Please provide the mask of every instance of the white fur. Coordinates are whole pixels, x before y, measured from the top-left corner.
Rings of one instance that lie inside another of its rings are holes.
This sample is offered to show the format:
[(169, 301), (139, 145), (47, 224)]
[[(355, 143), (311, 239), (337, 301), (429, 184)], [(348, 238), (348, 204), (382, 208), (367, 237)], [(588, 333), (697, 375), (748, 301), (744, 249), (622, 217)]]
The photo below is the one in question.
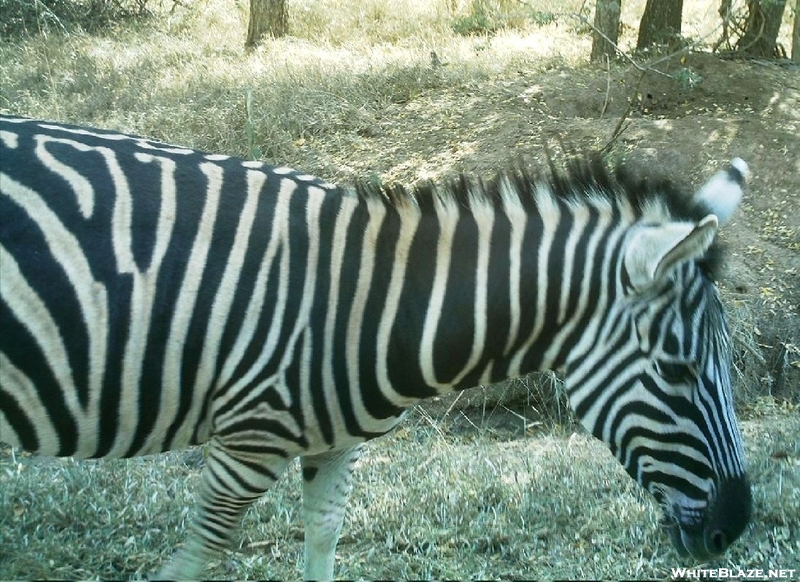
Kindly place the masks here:
[[(739, 157), (732, 159), (728, 167), (716, 173), (696, 194), (697, 200), (703, 203), (718, 217), (720, 224), (724, 224), (728, 222), (736, 210), (741, 201), (743, 194), (742, 187), (750, 172), (747, 163)], [(741, 184), (732, 173), (732, 169), (738, 170), (742, 177)]]

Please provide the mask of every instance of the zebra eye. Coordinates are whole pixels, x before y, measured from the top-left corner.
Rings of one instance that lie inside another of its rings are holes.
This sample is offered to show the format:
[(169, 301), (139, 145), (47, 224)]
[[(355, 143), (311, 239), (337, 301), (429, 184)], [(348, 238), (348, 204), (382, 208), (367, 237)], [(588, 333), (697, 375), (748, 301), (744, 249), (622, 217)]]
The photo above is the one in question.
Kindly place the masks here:
[(670, 383), (674, 384), (691, 381), (695, 375), (692, 366), (684, 363), (667, 361), (657, 361), (655, 363), (655, 368), (658, 374), (665, 380)]

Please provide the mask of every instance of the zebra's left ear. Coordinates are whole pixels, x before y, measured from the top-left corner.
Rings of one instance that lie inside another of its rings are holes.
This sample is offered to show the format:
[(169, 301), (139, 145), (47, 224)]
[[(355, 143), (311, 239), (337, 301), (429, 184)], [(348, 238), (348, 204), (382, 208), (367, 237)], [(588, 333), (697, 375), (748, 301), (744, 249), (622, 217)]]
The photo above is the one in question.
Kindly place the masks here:
[(749, 168), (746, 162), (740, 158), (736, 157), (723, 169), (715, 174), (707, 183), (698, 190), (694, 197), (696, 202), (718, 217), (720, 224), (726, 224), (730, 219), (741, 201), (743, 194), (743, 187), (749, 173)]
[(719, 221), (716, 215), (710, 214), (697, 223), (673, 222), (657, 225), (637, 227), (628, 242), (625, 252), (624, 264), (632, 285), (638, 289), (647, 288), (665, 276), (674, 268), (684, 262), (702, 257), (711, 245), (716, 235)]

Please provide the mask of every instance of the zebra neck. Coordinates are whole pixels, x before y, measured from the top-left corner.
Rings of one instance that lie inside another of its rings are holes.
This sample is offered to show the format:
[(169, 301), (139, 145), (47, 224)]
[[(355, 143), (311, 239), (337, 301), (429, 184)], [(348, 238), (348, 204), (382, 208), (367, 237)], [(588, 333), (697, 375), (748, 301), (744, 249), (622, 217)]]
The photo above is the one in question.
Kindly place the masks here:
[[(365, 204), (361, 269), (367, 262), (372, 275), (366, 295), (355, 293), (364, 313), (380, 313), (379, 317), (363, 317), (360, 321), (361, 339), (372, 337), (374, 341), (360, 341), (362, 356), (378, 363), (375, 382), (384, 389), (414, 399), (498, 381), (533, 371), (562, 368), (575, 344), (591, 342), (586, 332), (596, 332), (598, 316), (613, 299), (619, 257), (612, 250), (621, 236), (610, 214), (596, 205), (559, 201), (543, 191), (533, 211), (513, 201), (500, 204), (476, 199), (466, 208), (445, 197), (436, 200), (429, 212), (415, 207), (398, 207), (375, 201)], [(365, 346), (375, 346), (375, 352), (367, 355)]]

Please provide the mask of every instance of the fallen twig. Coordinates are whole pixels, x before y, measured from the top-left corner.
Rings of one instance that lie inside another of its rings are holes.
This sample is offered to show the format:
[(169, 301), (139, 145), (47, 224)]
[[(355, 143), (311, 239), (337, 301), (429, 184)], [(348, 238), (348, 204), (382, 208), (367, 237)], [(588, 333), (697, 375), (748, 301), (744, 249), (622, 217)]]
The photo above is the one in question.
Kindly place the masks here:
[(629, 96), (627, 108), (619, 120), (609, 140), (601, 150), (601, 154), (605, 154), (610, 151), (616, 141), (623, 132), (628, 128), (629, 124), (624, 125), (632, 109), (647, 70), (642, 70), (632, 96)]
[(605, 97), (602, 109), (601, 108), (600, 119), (602, 119), (604, 115), (607, 110), (608, 102), (609, 104), (610, 90), (611, 81), (610, 72), (610, 60), (607, 54), (605, 56), (606, 60), (607, 72), (607, 85)]

